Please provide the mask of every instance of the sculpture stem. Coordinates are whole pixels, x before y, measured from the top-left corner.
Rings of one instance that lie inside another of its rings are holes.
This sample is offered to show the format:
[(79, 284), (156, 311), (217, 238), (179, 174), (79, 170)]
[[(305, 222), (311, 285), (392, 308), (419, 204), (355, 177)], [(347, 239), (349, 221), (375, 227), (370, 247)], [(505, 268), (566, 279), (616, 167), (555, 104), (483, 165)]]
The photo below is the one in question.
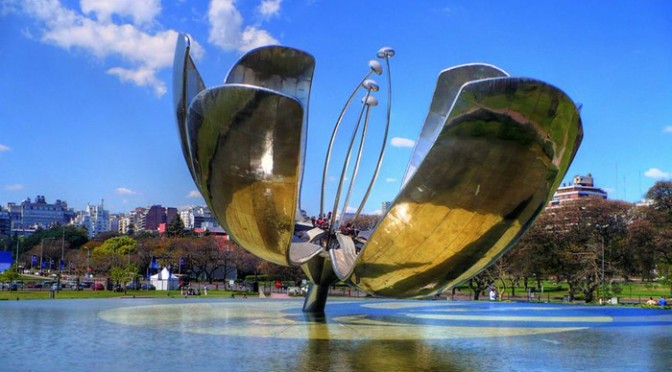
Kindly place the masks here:
[(336, 135), (341, 124), (343, 118), (356, 93), (362, 85), (365, 80), (369, 78), (373, 72), (371, 69), (357, 85), (350, 95), (343, 108), (338, 118), (333, 130), (328, 147), (327, 154), (326, 154), (321, 187), (320, 206), (319, 216), (321, 217), (324, 212), (324, 200), (326, 184), (327, 172)]
[(391, 114), (391, 101), (392, 95), (391, 74), (389, 61), (389, 57), (385, 57), (386, 65), (388, 85), (387, 113), (385, 130), (382, 144), (374, 174), (368, 186), (364, 196), (353, 218), (353, 222), (357, 219), (367, 201), (373, 186), (377, 180), (383, 159), (386, 147), (389, 130)]
[(346, 158), (342, 170), (340, 177), (330, 221), (328, 237), (327, 238), (327, 244), (328, 244), (334, 229), (335, 222), (336, 218), (336, 214), (344, 181), (351, 156), (354, 143), (365, 109), (368, 107), (366, 103), (371, 92), (367, 90), (367, 93), (363, 101), (359, 116), (351, 137), (350, 143), (348, 147)]
[(345, 198), (344, 203), (341, 214), (341, 218), (343, 219), (345, 215), (355, 182), (357, 176), (360, 163), (363, 152), (364, 144), (367, 131), (370, 110), (370, 106), (367, 105), (366, 110), (365, 118), (359, 145), (358, 152), (355, 163), (355, 166), (352, 173), (347, 193)]

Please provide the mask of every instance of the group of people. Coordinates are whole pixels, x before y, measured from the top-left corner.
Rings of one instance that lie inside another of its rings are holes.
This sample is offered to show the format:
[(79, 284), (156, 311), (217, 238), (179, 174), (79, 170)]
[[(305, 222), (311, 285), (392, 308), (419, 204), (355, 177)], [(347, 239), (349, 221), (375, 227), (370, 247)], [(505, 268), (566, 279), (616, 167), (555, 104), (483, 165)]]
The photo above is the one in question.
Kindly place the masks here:
[(668, 305), (667, 300), (665, 297), (661, 296), (657, 301), (655, 300), (651, 297), (649, 299), (646, 303), (647, 305), (664, 307)]
[(313, 227), (317, 227), (324, 230), (328, 230), (329, 228), (332, 215), (332, 212), (329, 212), (325, 218), (324, 214), (320, 214), (319, 218), (314, 217), (311, 217), (311, 222), (313, 226)]
[[(190, 286), (182, 286), (180, 287), (181, 295), (186, 296), (200, 296), (201, 292), (200, 288), (193, 288)], [(204, 286), (204, 293), (207, 297), (207, 286), (208, 285)]]

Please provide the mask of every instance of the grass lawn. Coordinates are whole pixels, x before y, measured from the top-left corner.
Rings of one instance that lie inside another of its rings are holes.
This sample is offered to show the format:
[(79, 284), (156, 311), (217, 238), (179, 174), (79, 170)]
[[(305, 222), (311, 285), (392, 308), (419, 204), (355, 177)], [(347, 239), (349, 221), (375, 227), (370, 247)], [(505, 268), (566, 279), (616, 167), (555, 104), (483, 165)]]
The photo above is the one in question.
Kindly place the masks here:
[[(95, 291), (88, 289), (77, 291), (69, 289), (62, 289), (56, 293), (56, 299), (84, 299), (107, 298), (134, 297), (150, 297), (155, 298), (178, 297), (182, 297), (179, 290), (163, 291), (152, 290), (148, 291), (127, 290), (126, 292), (117, 292), (105, 290), (101, 291)], [(50, 299), (50, 290), (45, 287), (40, 289), (26, 289), (14, 291), (10, 291), (6, 290), (0, 291), (0, 300), (19, 300)], [(235, 292), (224, 290), (208, 290), (208, 294), (206, 297), (201, 290), (201, 296), (189, 296), (192, 297), (217, 298), (230, 298), (233, 293), (237, 297), (244, 294), (249, 297), (255, 297), (259, 295), (255, 293)]]
[[(657, 299), (662, 296), (668, 298), (672, 297), (671, 291), (669, 286), (660, 284), (653, 282), (630, 282), (626, 283), (616, 283), (612, 284), (606, 283), (605, 286), (608, 297), (618, 297), (620, 302), (637, 303), (639, 302), (644, 303), (650, 298)], [(557, 283), (549, 281), (542, 281), (543, 292), (535, 291), (535, 299), (538, 300), (552, 302), (561, 302), (564, 297), (568, 295), (568, 283)], [(515, 297), (512, 293), (511, 283), (507, 283), (506, 291), (504, 292), (503, 299), (519, 300), (523, 299), (527, 299), (527, 293), (523, 287), (515, 287)], [(471, 296), (471, 291), (467, 285), (460, 285), (458, 294)], [(531, 281), (527, 283), (531, 287), (536, 286), (535, 282)], [(582, 294), (578, 294), (577, 301), (583, 300)], [(598, 298), (598, 293), (595, 297)], [(487, 298), (486, 292), (485, 298)]]

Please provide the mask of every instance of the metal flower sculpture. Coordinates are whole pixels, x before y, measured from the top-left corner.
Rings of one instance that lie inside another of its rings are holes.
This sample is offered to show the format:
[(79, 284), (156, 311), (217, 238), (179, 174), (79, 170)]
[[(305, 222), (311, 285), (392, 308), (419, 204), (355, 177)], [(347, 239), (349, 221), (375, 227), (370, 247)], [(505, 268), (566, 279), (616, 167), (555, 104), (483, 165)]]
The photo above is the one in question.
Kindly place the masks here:
[[(325, 161), (319, 215), (324, 213), (324, 186), (335, 137), (345, 113), (358, 90), (367, 92), (350, 142), (329, 222), (315, 227), (300, 212), (300, 196), (307, 134), (309, 98), (315, 62), (311, 54), (283, 46), (267, 46), (250, 51), (232, 67), (223, 85), (206, 89), (189, 53), (190, 45), (187, 35), (179, 35), (174, 64), (174, 98), (179, 134), (185, 159), (195, 183), (215, 216), (234, 241), (260, 258), (282, 265), (300, 266), (312, 282), (303, 307), (306, 312), (323, 313), (329, 286), (338, 280), (377, 296), (418, 297), (441, 293), (480, 272), (510, 248), (532, 224), (562, 180), (582, 140), (582, 123), (576, 106), (561, 90), (535, 79), (510, 77), (505, 71), (487, 64), (468, 64), (441, 71), (428, 114), (408, 166), (399, 194), (373, 230), (354, 235), (338, 222), (338, 205), (348, 205), (360, 160), (371, 107), (378, 104), (372, 93), (380, 88), (369, 76), (383, 73), (383, 66), (376, 59), (369, 63), (370, 69), (347, 101), (335, 125)], [(395, 55), (392, 48), (382, 48), (377, 56), (385, 62), (387, 82), (387, 122), (375, 171), (353, 220), (358, 217), (376, 179), (385, 150), (390, 119), (391, 97), (390, 58)], [(356, 134), (362, 132), (344, 204), (340, 202)]]

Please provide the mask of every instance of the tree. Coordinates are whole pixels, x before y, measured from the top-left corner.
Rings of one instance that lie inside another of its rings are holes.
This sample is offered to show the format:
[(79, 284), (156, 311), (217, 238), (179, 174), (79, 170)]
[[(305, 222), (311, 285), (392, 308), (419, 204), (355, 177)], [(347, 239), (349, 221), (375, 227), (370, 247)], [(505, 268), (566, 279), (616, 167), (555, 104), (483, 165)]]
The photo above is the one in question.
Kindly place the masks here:
[(266, 261), (262, 261), (258, 267), (260, 273), (267, 276), (269, 280), (291, 281), (297, 283), (301, 281), (306, 276), (300, 268), (301, 267), (291, 266), (284, 266), (276, 264)]
[(138, 275), (137, 267), (133, 264), (128, 264), (125, 266), (116, 266), (111, 268), (109, 272), (109, 276), (110, 280), (116, 284), (124, 285), (125, 283), (133, 281)]
[(654, 209), (664, 212), (664, 213), (672, 215), (672, 181), (658, 181), (649, 189), (646, 195), (646, 198), (652, 201), (652, 205)]
[[(59, 247), (64, 246), (69, 250), (74, 249), (78, 249), (88, 242), (88, 234), (85, 228), (78, 226), (66, 225), (68, 226), (57, 226), (47, 229), (38, 228), (35, 233), (27, 237), (23, 240), (20, 248), (20, 252), (24, 252), (40, 245), (43, 240), (49, 240), (60, 241), (64, 239), (63, 243)], [(59, 251), (58, 257), (60, 260), (60, 249)]]
[(354, 222), (350, 220), (344, 222), (343, 227), (348, 223), (352, 223), (356, 230), (365, 231), (370, 230), (374, 228), (380, 219), (381, 215), (360, 215)]
[(109, 231), (105, 232), (101, 232), (91, 239), (95, 241), (103, 242), (108, 239), (120, 236), (121, 234), (115, 231)]
[(491, 282), (491, 277), (484, 272), (482, 272), (468, 280), (468, 285), (473, 292), (473, 300), (479, 300), (481, 293), (489, 286)]
[[(539, 288), (542, 277), (553, 277), (558, 281), (566, 281), (569, 285), (569, 296), (572, 301), (580, 292), (588, 303), (593, 301), (595, 293), (600, 287), (603, 279), (608, 282), (615, 277), (626, 277), (634, 272), (632, 265), (633, 250), (627, 243), (630, 204), (619, 201), (611, 201), (598, 198), (582, 198), (577, 200), (564, 203), (559, 207), (545, 210), (535, 223), (519, 242), (506, 256), (512, 263), (510, 270), (519, 272), (525, 276), (526, 288), (528, 275), (534, 276)], [(601, 269), (604, 261), (604, 271)]]
[(542, 278), (549, 277), (558, 278), (560, 273), (558, 269), (560, 265), (560, 247), (563, 243), (564, 233), (563, 235), (564, 223), (562, 217), (551, 211), (545, 211), (536, 221), (513, 248), (502, 257), (510, 262), (509, 268), (516, 282), (522, 276), (525, 292), (529, 289), (528, 279), (533, 278), (536, 282), (536, 286), (539, 291)]
[(226, 266), (229, 259), (227, 256), (229, 254), (224, 247), (221, 247), (213, 237), (207, 236), (200, 238), (186, 238), (193, 243), (192, 247), (189, 251), (189, 258), (193, 274), (197, 277), (204, 276), (209, 283), (212, 283), (216, 271)]
[(244, 277), (247, 275), (255, 275), (255, 276), (260, 274), (260, 265), (263, 261), (261, 259), (245, 250), (241, 247), (234, 243), (232, 246), (232, 252), (231, 250), (230, 258), (238, 271), (239, 277)]
[(136, 241), (132, 238), (128, 236), (120, 236), (114, 238), (108, 239), (99, 246), (93, 249), (92, 256), (93, 265), (101, 272), (109, 272), (110, 269), (115, 268), (119, 268), (129, 266), (131, 262), (131, 254), (135, 252), (136, 248)]
[(169, 237), (180, 237), (184, 235), (185, 231), (185, 226), (181, 218), (177, 215), (175, 215), (173, 219), (170, 222), (166, 229), (166, 235)]
[(16, 267), (17, 263), (15, 262), (10, 269), (4, 271), (4, 272), (0, 273), (0, 282), (9, 282), (20, 279), (20, 276)]

